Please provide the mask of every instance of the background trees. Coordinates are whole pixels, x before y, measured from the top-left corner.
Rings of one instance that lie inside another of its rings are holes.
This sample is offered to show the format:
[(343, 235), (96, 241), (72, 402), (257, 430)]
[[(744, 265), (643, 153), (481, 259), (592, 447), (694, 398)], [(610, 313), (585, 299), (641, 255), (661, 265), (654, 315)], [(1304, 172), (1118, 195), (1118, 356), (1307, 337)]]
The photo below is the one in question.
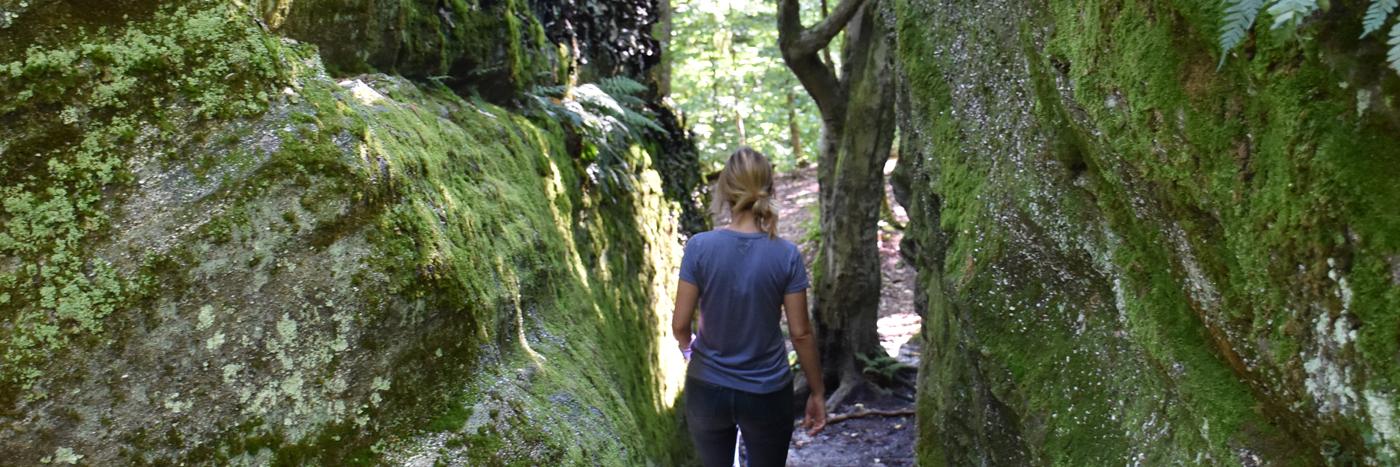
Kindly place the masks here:
[(777, 33), (773, 3), (768, 0), (672, 0), (673, 35), (669, 49), (672, 56), (671, 95), (694, 134), (703, 162), (717, 168), (738, 144), (751, 146), (771, 157), (782, 171), (813, 155), (820, 132), (820, 113), (794, 77), (783, 65), (777, 47)]

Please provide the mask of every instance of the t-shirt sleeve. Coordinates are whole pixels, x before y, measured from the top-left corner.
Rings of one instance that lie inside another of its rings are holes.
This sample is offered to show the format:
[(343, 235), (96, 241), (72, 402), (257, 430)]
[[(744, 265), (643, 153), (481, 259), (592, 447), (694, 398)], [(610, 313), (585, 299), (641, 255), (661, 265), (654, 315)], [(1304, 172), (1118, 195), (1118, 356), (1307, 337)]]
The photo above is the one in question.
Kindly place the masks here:
[(679, 273), (679, 279), (699, 286), (700, 284), (697, 278), (701, 275), (699, 270), (698, 245), (694, 236), (685, 245)]
[(789, 259), (789, 280), (785, 292), (787, 294), (803, 291), (809, 288), (809, 279), (805, 267), (801, 253), (794, 247)]

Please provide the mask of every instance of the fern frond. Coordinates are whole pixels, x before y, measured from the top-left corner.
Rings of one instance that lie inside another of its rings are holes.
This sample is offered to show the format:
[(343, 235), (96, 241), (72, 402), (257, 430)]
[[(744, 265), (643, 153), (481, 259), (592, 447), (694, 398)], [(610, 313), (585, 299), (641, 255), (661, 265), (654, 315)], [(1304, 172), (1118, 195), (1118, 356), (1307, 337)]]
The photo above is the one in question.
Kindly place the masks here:
[(622, 95), (611, 93), (609, 93), (617, 102), (625, 106), (630, 107), (641, 108), (646, 106), (646, 102), (641, 98), (636, 96), (623, 94)]
[(1397, 0), (1371, 0), (1363, 21), (1363, 32), (1361, 36), (1363, 38), (1372, 33), (1379, 30), (1383, 25), (1397, 5)]
[(1274, 19), (1271, 29), (1277, 29), (1292, 22), (1299, 21), (1303, 18), (1314, 12), (1319, 8), (1316, 0), (1279, 0), (1267, 10)]
[(664, 133), (665, 131), (656, 121), (648, 116), (630, 109), (625, 109), (623, 116), (623, 122), (630, 128), (640, 128), (644, 127), (655, 131)]
[(599, 86), (592, 84), (586, 84), (576, 87), (573, 95), (577, 101), (589, 109), (601, 115), (614, 117), (622, 115), (625, 111), (624, 107), (620, 104), (609, 94), (602, 90)]
[(644, 107), (647, 103), (639, 96), (649, 90), (647, 86), (630, 78), (623, 76), (616, 76), (599, 80), (598, 87), (604, 92), (609, 95), (620, 104), (629, 107)]
[(1397, 22), (1390, 30), (1388, 44), (1390, 48), (1387, 55), (1387, 61), (1392, 69), (1400, 74), (1400, 22)]
[(626, 77), (603, 78), (597, 82), (570, 87), (562, 86), (536, 86), (527, 95), (549, 117), (565, 121), (583, 136), (584, 148), (579, 157), (589, 163), (586, 170), (591, 182), (610, 195), (616, 190), (631, 192), (636, 190), (626, 152), (632, 143), (645, 137), (644, 129), (666, 132), (648, 112), (646, 101), (638, 96), (649, 90), (646, 85)]
[(1264, 6), (1264, 0), (1225, 0), (1226, 9), (1223, 23), (1220, 32), (1220, 44), (1222, 51), (1220, 65), (1222, 66), (1229, 52), (1241, 42), (1252, 26), (1259, 11)]
[(633, 96), (646, 92), (649, 88), (641, 83), (625, 76), (615, 76), (613, 77), (605, 78), (598, 81), (599, 86), (607, 93), (614, 96), (620, 96), (624, 95)]
[(532, 94), (538, 96), (543, 96), (562, 97), (567, 91), (567, 85), (556, 85), (554, 86), (534, 86), (528, 94)]

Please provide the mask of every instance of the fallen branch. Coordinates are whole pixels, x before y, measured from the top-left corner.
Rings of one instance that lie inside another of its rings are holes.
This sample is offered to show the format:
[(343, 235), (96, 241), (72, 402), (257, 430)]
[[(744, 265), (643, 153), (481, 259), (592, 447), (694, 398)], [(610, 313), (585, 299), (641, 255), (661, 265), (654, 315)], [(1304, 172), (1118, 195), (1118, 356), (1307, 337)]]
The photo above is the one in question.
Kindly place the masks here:
[[(842, 414), (837, 414), (829, 416), (827, 420), (827, 426), (850, 419), (877, 416), (887, 417), (904, 416), (911, 416), (916, 414), (913, 408), (905, 408), (903, 409), (890, 410), (872, 409), (862, 409)], [(800, 426), (802, 421), (797, 421), (794, 426)]]
[(829, 425), (849, 419), (876, 416), (890, 417), (897, 416), (906, 416), (915, 415), (914, 408), (906, 408), (904, 409), (891, 410), (869, 409), (863, 409), (843, 414), (834, 415), (828, 418), (827, 423)]

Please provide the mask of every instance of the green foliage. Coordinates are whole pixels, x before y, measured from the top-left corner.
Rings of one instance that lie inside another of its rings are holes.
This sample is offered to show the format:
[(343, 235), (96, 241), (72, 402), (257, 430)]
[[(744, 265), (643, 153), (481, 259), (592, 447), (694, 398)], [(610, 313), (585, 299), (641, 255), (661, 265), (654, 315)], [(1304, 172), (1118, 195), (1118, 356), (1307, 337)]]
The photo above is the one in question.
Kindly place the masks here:
[(1397, 5), (1397, 0), (1372, 0), (1367, 10), (1363, 23), (1363, 32), (1361, 36), (1363, 38), (1372, 33), (1381, 29), (1386, 21)]
[(1310, 14), (1316, 11), (1318, 7), (1316, 0), (1278, 0), (1267, 10), (1274, 19), (1271, 29), (1278, 29), (1289, 24), (1295, 23)]
[[(775, 6), (768, 0), (739, 0), (724, 2), (708, 0), (675, 0), (674, 34), (669, 51), (674, 62), (671, 91), (677, 107), (684, 115), (686, 125), (692, 130), (703, 164), (718, 165), (739, 145), (748, 145), (768, 155), (781, 170), (789, 169), (799, 162), (814, 159), (821, 128), (820, 116), (813, 102), (783, 63), (777, 45)], [(791, 129), (795, 124), (801, 148), (794, 147)], [(807, 23), (815, 22), (816, 8), (810, 8)]]
[(643, 84), (625, 76), (615, 76), (599, 80), (598, 85), (604, 92), (614, 97), (619, 101), (631, 106), (640, 107), (644, 106), (646, 102), (637, 96), (648, 91), (647, 86)]
[(527, 94), (540, 112), (550, 118), (564, 121), (583, 136), (585, 141), (584, 155), (589, 164), (587, 171), (593, 182), (610, 191), (614, 189), (633, 190), (626, 154), (635, 142), (642, 140), (646, 130), (662, 133), (666, 132), (649, 113), (639, 95), (649, 90), (646, 86), (627, 77), (617, 76), (602, 79), (596, 84), (589, 83), (577, 86), (539, 86)]
[(1392, 69), (1400, 74), (1400, 22), (1398, 22), (1391, 29), (1387, 43), (1390, 47), (1387, 54), (1387, 61)]
[(1239, 44), (1252, 26), (1259, 11), (1263, 7), (1264, 0), (1226, 0), (1225, 18), (1222, 25), (1219, 39), (1223, 53), (1219, 64), (1223, 65), (1227, 53)]
[(807, 208), (809, 215), (802, 221), (802, 232), (801, 243), (814, 244), (820, 241), (821, 237), (820, 212), (820, 203), (810, 203)]
[(884, 385), (888, 385), (895, 381), (900, 372), (909, 371), (914, 371), (915, 368), (899, 361), (882, 352), (875, 354), (856, 354), (857, 359), (861, 362), (863, 374), (873, 379), (878, 383)]
[[(1222, 67), (1229, 52), (1239, 45), (1253, 25), (1259, 10), (1268, 5), (1267, 11), (1273, 20), (1269, 29), (1276, 30), (1295, 25), (1319, 9), (1321, 4), (1316, 0), (1225, 0), (1224, 18), (1220, 28), (1219, 44), (1222, 52), (1219, 64)], [(1389, 19), (1397, 6), (1397, 0), (1371, 0), (1362, 22), (1363, 28), (1361, 36), (1363, 38), (1381, 29)], [(1393, 28), (1387, 44), (1390, 48), (1387, 55), (1387, 62), (1391, 68), (1400, 73), (1400, 37)]]

